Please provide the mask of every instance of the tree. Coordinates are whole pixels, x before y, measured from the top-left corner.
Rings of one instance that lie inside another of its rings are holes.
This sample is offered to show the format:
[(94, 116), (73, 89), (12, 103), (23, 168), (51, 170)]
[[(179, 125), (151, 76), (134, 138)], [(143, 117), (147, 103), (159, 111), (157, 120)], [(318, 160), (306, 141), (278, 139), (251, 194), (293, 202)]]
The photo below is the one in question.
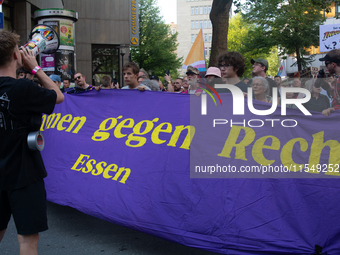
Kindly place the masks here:
[(217, 66), (218, 62), (217, 60), (219, 53), (228, 50), (228, 43), (227, 39), (228, 35), (229, 19), (229, 14), (231, 6), (233, 1), (231, 0), (214, 0), (212, 6), (210, 14), (210, 18), (212, 25), (212, 40), (211, 53), (209, 62), (209, 66)]
[(252, 68), (251, 59), (264, 58), (268, 60), (269, 64), (269, 69), (266, 73), (272, 76), (276, 75), (278, 71), (278, 54), (276, 46), (272, 47), (267, 47), (255, 48), (247, 43), (246, 42), (250, 40), (251, 42), (253, 35), (253, 31), (256, 30), (256, 26), (246, 21), (240, 14), (237, 14), (231, 18), (229, 22), (228, 37), (228, 51), (237, 51), (241, 53), (244, 57), (246, 61), (246, 68), (243, 77), (251, 77)]
[(177, 74), (177, 70), (181, 65), (182, 59), (177, 57), (175, 52), (177, 48), (177, 37), (178, 33), (172, 34), (169, 25), (166, 25), (162, 19), (159, 9), (156, 5), (156, 0), (139, 0), (139, 46), (131, 47), (132, 60), (138, 64), (140, 68), (144, 68), (146, 70), (152, 70), (152, 73), (162, 77), (166, 70), (170, 70), (172, 74)]
[[(320, 0), (247, 0), (241, 4), (240, 0), (236, 0), (236, 6), (239, 7), (246, 21), (256, 24), (251, 40), (248, 40), (246, 44), (255, 48), (278, 46), (280, 55), (292, 54), (295, 53), (296, 59), (295, 65), (297, 65), (299, 71), (308, 66), (313, 60), (313, 56), (305, 57), (309, 53), (305, 50), (311, 46), (319, 46), (319, 26), (325, 22), (324, 12), (330, 12), (330, 1)], [(340, 2), (338, 0), (332, 2)]]

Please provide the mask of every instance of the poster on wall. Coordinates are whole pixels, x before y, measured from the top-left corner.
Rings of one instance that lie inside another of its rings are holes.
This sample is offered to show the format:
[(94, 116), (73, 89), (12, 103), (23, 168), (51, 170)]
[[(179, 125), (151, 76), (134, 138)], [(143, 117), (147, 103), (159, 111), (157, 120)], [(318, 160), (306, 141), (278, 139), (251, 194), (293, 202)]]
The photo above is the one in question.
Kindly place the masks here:
[(69, 50), (59, 50), (54, 54), (55, 58), (55, 74), (59, 75), (63, 81), (63, 79), (72, 79), (73, 81), (75, 71), (74, 66), (74, 52)]
[(46, 25), (50, 26), (56, 31), (59, 36), (60, 36), (59, 25), (59, 21), (44, 21), (43, 24)]
[(74, 34), (73, 25), (73, 21), (65, 20), (60, 20), (60, 44), (66, 46), (73, 46), (74, 48)]
[(340, 24), (333, 24), (329, 25), (320, 25), (319, 31), (320, 45), (320, 52), (326, 52), (330, 51), (334, 49), (340, 49)]
[(55, 61), (54, 54), (47, 54), (41, 53), (40, 56), (40, 60), (41, 64), (40, 65), (43, 71), (47, 73), (54, 73), (55, 67)]

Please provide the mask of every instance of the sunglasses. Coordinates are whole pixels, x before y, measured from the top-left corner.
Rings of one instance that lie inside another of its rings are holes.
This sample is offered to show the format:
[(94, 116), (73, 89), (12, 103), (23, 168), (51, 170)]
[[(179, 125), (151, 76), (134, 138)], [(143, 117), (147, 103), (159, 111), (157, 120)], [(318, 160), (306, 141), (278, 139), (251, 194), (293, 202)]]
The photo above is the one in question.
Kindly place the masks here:
[(325, 64), (326, 66), (330, 64), (332, 62), (325, 62)]
[(75, 79), (76, 80), (81, 78), (81, 76), (77, 76), (79, 77), (74, 77)]

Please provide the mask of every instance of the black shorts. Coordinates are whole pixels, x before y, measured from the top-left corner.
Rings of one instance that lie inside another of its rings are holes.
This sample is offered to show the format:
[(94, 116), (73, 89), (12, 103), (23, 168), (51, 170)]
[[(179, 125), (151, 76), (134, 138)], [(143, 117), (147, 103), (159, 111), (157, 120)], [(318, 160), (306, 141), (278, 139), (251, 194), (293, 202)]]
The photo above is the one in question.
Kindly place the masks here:
[(0, 231), (6, 229), (11, 216), (12, 214), (17, 229), (17, 233), (21, 235), (28, 235), (33, 234), (44, 231), (48, 229), (47, 222), (47, 216), (46, 211), (47, 207), (46, 200), (46, 194), (44, 182), (45, 181), (41, 180), (22, 188), (14, 190), (6, 191), (0, 190)]

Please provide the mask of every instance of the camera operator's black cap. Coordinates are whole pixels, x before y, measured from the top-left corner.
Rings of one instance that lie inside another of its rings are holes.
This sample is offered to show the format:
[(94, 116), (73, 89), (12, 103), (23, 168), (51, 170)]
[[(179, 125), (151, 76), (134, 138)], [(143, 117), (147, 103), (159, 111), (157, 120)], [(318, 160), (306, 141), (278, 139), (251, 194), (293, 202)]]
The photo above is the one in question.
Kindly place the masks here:
[(150, 78), (150, 80), (155, 80), (159, 81), (159, 77), (156, 75), (152, 75)]
[(333, 58), (326, 54), (323, 58), (319, 58), (319, 61), (328, 61), (336, 63), (340, 63), (340, 59), (337, 59)]

